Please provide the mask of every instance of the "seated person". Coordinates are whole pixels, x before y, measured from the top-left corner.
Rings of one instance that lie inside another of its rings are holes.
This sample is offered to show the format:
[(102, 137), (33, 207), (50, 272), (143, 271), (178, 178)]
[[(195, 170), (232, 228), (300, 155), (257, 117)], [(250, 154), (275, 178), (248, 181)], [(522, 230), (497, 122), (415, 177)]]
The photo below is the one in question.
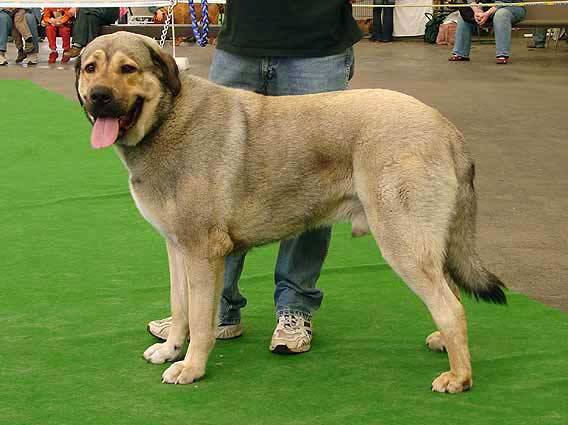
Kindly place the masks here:
[[(42, 25), (45, 26), (49, 47), (51, 51), (49, 56), (48, 63), (55, 63), (58, 57), (56, 41), (56, 37), (59, 35), (62, 39), (63, 43), (63, 53), (69, 50), (71, 46), (71, 35), (73, 15), (68, 12), (72, 9), (70, 8), (43, 8)], [(64, 63), (69, 61), (69, 57), (63, 56), (61, 62)]]
[[(18, 56), (15, 63), (20, 63), (28, 56), (28, 65), (34, 65), (38, 63), (38, 56), (39, 48), (37, 27), (38, 22), (34, 13), (34, 10), (17, 8), (0, 8), (0, 65), (8, 65), (6, 56), (7, 44), (7, 37), (11, 34), (18, 49)], [(21, 40), (24, 39), (25, 45)]]
[(75, 14), (75, 21), (73, 25), (72, 37), (73, 41), (71, 48), (64, 52), (63, 57), (72, 58), (79, 56), (82, 50), (85, 46), (99, 35), (102, 26), (115, 23), (119, 17), (120, 8), (86, 8), (72, 9), (69, 13)]
[(11, 34), (12, 28), (12, 17), (9, 10), (6, 8), (0, 8), (0, 66), (4, 66), (8, 64), (6, 56), (8, 36)]
[[(496, 64), (504, 64), (508, 63), (510, 54), (512, 25), (524, 19), (526, 15), (526, 11), (524, 7), (518, 6), (502, 6), (492, 7), (485, 11), (479, 5), (472, 5), (471, 9), (473, 12), (471, 21), (464, 20), (465, 12), (472, 13), (468, 9), (463, 12), (459, 18), (455, 38), (455, 42), (454, 47), (450, 61), (470, 61), (471, 37), (476, 24), (482, 26), (489, 24), (492, 17), (496, 43)], [(504, 3), (508, 3), (517, 2), (517, 0), (500, 0)]]

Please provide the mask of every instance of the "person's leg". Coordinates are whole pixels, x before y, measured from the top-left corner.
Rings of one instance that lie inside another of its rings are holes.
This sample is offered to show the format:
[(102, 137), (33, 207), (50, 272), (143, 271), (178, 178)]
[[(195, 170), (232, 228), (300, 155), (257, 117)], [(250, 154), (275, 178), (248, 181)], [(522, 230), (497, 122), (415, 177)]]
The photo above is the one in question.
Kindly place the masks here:
[[(374, 41), (379, 41), (381, 37), (382, 29), (382, 14), (383, 8), (378, 8), (373, 8), (373, 17), (372, 34), (371, 39)], [(373, 5), (380, 5), (384, 4), (384, 0), (373, 0)]]
[(26, 19), (26, 13), (25, 9), (18, 9), (15, 14), (13, 19), (14, 23), (14, 26), (21, 35), (25, 41), (32, 39), (32, 35), (31, 30)]
[(8, 37), (11, 33), (12, 29), (12, 19), (10, 15), (3, 11), (0, 11), (0, 67), (8, 64), (7, 60), (5, 55), (7, 50), (7, 43)]
[[(275, 272), (275, 283), (276, 287), (274, 296), (277, 317), (292, 312), (310, 319), (312, 313), (321, 305), (323, 293), (315, 287), (326, 256), (331, 236), (331, 228), (328, 227), (309, 231), (293, 239), (281, 242)], [(268, 84), (267, 95), (298, 95), (340, 90), (346, 89), (353, 68), (353, 53), (351, 49), (338, 55), (316, 58), (277, 58), (272, 61), (270, 73), (272, 77)]]
[[(209, 80), (224, 86), (242, 89), (261, 93), (265, 93), (265, 79), (262, 72), (263, 59), (235, 55), (216, 48), (209, 73)], [(247, 301), (240, 293), (238, 286), (238, 282), (243, 269), (246, 253), (237, 253), (228, 256), (225, 261), (224, 284), (220, 306), (219, 320), (222, 325), (234, 325), (240, 323), (241, 317), (240, 310), (246, 305)]]
[(73, 25), (72, 35), (73, 47), (80, 49), (86, 45), (88, 41), (88, 24), (89, 16), (87, 12), (90, 8), (79, 8), (77, 12), (75, 21)]
[[(392, 40), (394, 25), (394, 8), (383, 8), (383, 28), (382, 35), (380, 40), (384, 42), (391, 42)], [(385, 4), (394, 4), (394, 2), (386, 1)]]
[[(300, 352), (310, 349), (311, 331), (311, 314), (321, 306), (323, 294), (316, 286), (328, 249), (331, 237), (331, 228), (326, 227), (308, 231), (296, 238), (281, 242), (275, 272), (275, 298), (276, 312), (279, 322), (272, 339), (270, 349), (276, 352)], [(297, 95), (342, 90), (346, 89), (353, 72), (354, 60), (353, 49), (348, 49), (343, 53), (326, 57), (312, 58), (273, 58), (269, 64), (269, 74), (271, 78), (268, 82), (267, 95)], [(296, 327), (291, 336), (287, 335), (288, 329)], [(286, 327), (280, 327), (282, 320), (286, 323)], [(304, 326), (297, 326), (302, 318)], [(288, 323), (290, 316), (294, 317), (292, 322)]]
[(57, 29), (55, 26), (51, 25), (47, 25), (46, 28), (46, 35), (48, 40), (48, 44), (51, 51), (56, 51), (56, 45)]
[[(99, 19), (100, 25), (110, 25), (114, 23), (119, 19), (120, 13), (120, 8), (97, 8), (95, 13)], [(100, 26), (98, 31), (100, 32)], [(98, 37), (98, 32), (97, 35)]]
[(452, 53), (454, 55), (469, 58), (471, 47), (471, 41), (474, 25), (470, 23), (466, 22), (459, 15), (458, 19), (458, 23), (455, 36), (455, 40), (454, 47)]
[(66, 58), (73, 58), (79, 56), (83, 47), (96, 38), (99, 34), (102, 26), (114, 23), (119, 18), (119, 8), (79, 8), (73, 27), (72, 38), (73, 38), (72, 47), (63, 53)]
[[(28, 55), (34, 53), (35, 47), (30, 26), (27, 19), (27, 14), (25, 9), (18, 9), (13, 17), (14, 25), (12, 34), (17, 48), (19, 52), (16, 62), (19, 63), (23, 61)], [(25, 41), (25, 47), (22, 41), (23, 38)]]
[(526, 16), (525, 8), (513, 6), (515, 7), (503, 7), (498, 9), (494, 15), (493, 22), (496, 44), (496, 57), (503, 57), (507, 58), (510, 56), (511, 38), (512, 24), (521, 20)]
[(528, 46), (530, 48), (545, 48), (546, 46), (547, 28), (535, 28), (533, 32), (533, 36), (532, 41)]
[[(267, 60), (262, 58), (255, 58), (232, 54), (215, 48), (213, 59), (209, 73), (209, 80), (224, 86), (243, 89), (259, 93), (266, 94), (267, 79), (266, 66)], [(234, 253), (225, 259), (224, 285), (219, 308), (219, 325), (217, 335), (217, 339), (228, 339), (236, 337), (242, 334), (241, 315), (240, 309), (246, 306), (247, 301), (240, 293), (238, 284), (244, 265), (246, 253)], [(171, 325), (171, 318), (149, 322), (148, 329), (151, 334), (162, 339), (166, 338)]]
[(31, 11), (25, 13), (25, 18), (26, 22), (31, 34), (31, 39), (33, 48), (30, 54), (27, 47), (28, 41), (26, 38), (26, 52), (28, 52), (28, 58), (27, 65), (33, 65), (37, 64), (39, 60), (38, 56), (39, 50), (39, 40), (38, 27), (39, 23), (37, 19), (35, 14)]
[(22, 36), (15, 26), (12, 26), (11, 36), (12, 36), (15, 45), (18, 50), (23, 52), (24, 50), (24, 43), (22, 37)]
[(48, 59), (48, 63), (55, 63), (58, 57), (57, 50), (56, 40), (57, 36), (58, 28), (52, 25), (46, 25), (46, 35), (48, 40), (48, 44), (50, 49), (50, 53)]
[(71, 46), (71, 27), (66, 25), (66, 26), (59, 27), (59, 34), (62, 39), (62, 46), (64, 51), (68, 50)]

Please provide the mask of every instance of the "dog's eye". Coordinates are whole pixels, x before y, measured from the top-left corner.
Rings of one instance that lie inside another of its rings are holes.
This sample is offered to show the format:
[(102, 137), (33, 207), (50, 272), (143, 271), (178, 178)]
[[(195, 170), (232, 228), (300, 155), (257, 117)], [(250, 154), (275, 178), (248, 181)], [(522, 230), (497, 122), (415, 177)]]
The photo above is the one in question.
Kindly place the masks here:
[(93, 73), (96, 69), (96, 65), (93, 63), (89, 63), (91, 64), (86, 65), (84, 69), (85, 72), (88, 73)]
[(137, 71), (137, 68), (131, 65), (122, 65), (121, 68), (121, 72), (124, 74), (128, 74), (133, 73)]

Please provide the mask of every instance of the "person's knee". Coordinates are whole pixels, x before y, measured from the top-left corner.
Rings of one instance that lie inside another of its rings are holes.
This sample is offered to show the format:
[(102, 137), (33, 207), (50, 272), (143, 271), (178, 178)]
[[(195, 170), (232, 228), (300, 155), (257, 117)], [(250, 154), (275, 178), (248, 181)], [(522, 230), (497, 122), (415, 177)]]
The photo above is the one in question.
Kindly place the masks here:
[(512, 16), (510, 12), (504, 8), (499, 8), (494, 15), (493, 22), (494, 27), (503, 27), (510, 26), (512, 21)]
[(8, 26), (11, 21), (11, 19), (9, 15), (7, 13), (0, 11), (0, 24), (2, 27), (7, 26)]
[(37, 28), (37, 21), (34, 15), (30, 13), (26, 13), (25, 16), (26, 21), (30, 29), (33, 33), (33, 28)]
[(12, 32), (12, 21), (11, 17), (7, 14), (3, 12), (0, 12), (0, 32), (4, 33), (9, 34)]

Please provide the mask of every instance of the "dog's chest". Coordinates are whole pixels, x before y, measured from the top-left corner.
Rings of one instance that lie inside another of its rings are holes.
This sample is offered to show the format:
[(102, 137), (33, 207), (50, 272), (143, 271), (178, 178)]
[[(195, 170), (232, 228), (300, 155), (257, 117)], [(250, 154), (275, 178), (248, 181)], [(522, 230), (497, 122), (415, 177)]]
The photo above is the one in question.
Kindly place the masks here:
[(172, 231), (174, 227), (171, 222), (171, 217), (175, 214), (171, 209), (171, 203), (166, 200), (161, 199), (158, 194), (141, 183), (139, 179), (131, 178), (129, 184), (132, 197), (139, 211), (146, 221), (150, 223), (155, 229), (165, 237), (173, 240), (177, 239)]

